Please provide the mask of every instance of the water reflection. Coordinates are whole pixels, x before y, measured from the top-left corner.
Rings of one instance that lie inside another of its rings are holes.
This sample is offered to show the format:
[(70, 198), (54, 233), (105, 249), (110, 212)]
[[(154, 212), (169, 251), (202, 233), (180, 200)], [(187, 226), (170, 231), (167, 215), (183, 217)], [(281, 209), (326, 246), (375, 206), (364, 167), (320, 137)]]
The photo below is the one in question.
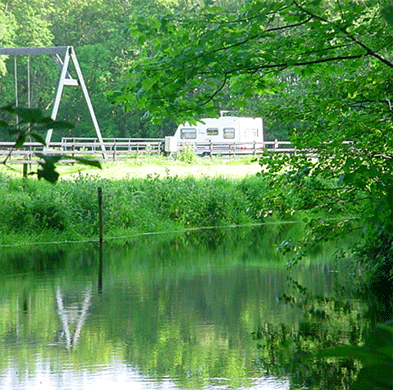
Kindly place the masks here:
[[(60, 373), (56, 373), (50, 365), (41, 363), (36, 366), (34, 377), (24, 381), (20, 381), (15, 370), (10, 368), (3, 375), (1, 382), (2, 389), (43, 389), (47, 390), (64, 389), (74, 389), (95, 390), (115, 388), (117, 390), (170, 390), (179, 388), (175, 382), (169, 378), (165, 378), (160, 383), (154, 380), (150, 380), (142, 375), (136, 370), (121, 362), (114, 361), (110, 366), (103, 368), (101, 372), (84, 372), (81, 376), (71, 370)], [(250, 387), (256, 390), (290, 390), (289, 381), (284, 379), (264, 377), (265, 378), (250, 378)], [(228, 382), (230, 380), (223, 378), (210, 378), (208, 383), (203, 389), (223, 389), (232, 388)], [(246, 387), (239, 387), (240, 390)]]
[[(0, 258), (2, 284), (0, 302), (0, 389), (31, 389), (38, 388), (75, 389), (106, 388), (113, 384), (118, 388), (157, 389), (243, 389), (288, 389), (292, 387), (324, 388), (320, 383), (333, 383), (338, 388), (332, 378), (343, 380), (343, 363), (325, 364), (313, 358), (304, 362), (303, 357), (311, 355), (315, 349), (337, 342), (359, 342), (362, 336), (361, 307), (359, 301), (351, 300), (346, 309), (333, 299), (335, 279), (327, 252), (323, 249), (291, 274), (292, 279), (311, 294), (294, 293), (283, 258), (276, 253), (273, 244), (291, 233), (285, 227), (277, 226), (270, 229), (248, 230), (237, 229), (169, 237), (142, 237), (121, 246), (106, 245), (104, 254), (95, 246), (57, 249), (55, 253), (41, 248), (39, 252), (28, 254), (14, 252)], [(346, 363), (346, 373), (355, 373), (357, 368)], [(345, 271), (343, 267), (336, 275), (343, 277)]]
[(83, 294), (83, 301), (80, 308), (78, 303), (73, 303), (66, 306), (64, 304), (64, 298), (60, 287), (57, 285), (56, 292), (56, 297), (57, 305), (61, 326), (57, 333), (56, 341), (59, 342), (64, 341), (66, 349), (70, 351), (76, 348), (81, 331), (87, 315), (90, 304), (91, 304), (92, 290), (91, 286), (87, 286)]

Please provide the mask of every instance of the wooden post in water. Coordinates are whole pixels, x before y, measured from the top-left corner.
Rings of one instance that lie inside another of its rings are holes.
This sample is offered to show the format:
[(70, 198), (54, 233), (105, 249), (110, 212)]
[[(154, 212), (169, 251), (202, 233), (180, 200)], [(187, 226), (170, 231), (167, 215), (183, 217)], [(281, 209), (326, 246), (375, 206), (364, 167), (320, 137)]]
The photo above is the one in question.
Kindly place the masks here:
[(102, 292), (102, 285), (103, 263), (103, 209), (102, 188), (98, 186), (97, 192), (98, 190), (98, 195), (99, 217), (99, 255), (98, 276), (98, 293), (101, 294)]
[(99, 216), (99, 242), (101, 246), (103, 242), (103, 209), (102, 192), (102, 188), (100, 187), (98, 187), (98, 198)]

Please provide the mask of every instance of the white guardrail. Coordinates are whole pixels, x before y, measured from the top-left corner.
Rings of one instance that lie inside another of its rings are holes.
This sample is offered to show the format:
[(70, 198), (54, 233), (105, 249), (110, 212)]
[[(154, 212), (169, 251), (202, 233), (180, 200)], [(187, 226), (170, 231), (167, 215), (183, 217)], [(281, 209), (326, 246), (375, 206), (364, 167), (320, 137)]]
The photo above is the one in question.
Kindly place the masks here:
[[(51, 142), (49, 146), (45, 147), (41, 144), (37, 142), (26, 142), (20, 149), (14, 150), (14, 142), (0, 142), (0, 160), (3, 161), (12, 152), (7, 161), (11, 163), (31, 163), (38, 160), (35, 153), (44, 153), (50, 155), (66, 154), (70, 161), (75, 157), (83, 157), (101, 160), (106, 159), (110, 161), (123, 160), (133, 157), (137, 154), (165, 154), (165, 138), (146, 139), (104, 138), (102, 144), (95, 138), (63, 138), (61, 142)], [(198, 155), (205, 156), (232, 156), (262, 153), (264, 149), (279, 152), (293, 153), (295, 150), (289, 141), (276, 141), (242, 143), (236, 142), (214, 142), (194, 143), (186, 142), (177, 144), (177, 150), (182, 151), (185, 147), (194, 149)], [(101, 149), (103, 144), (105, 150)]]

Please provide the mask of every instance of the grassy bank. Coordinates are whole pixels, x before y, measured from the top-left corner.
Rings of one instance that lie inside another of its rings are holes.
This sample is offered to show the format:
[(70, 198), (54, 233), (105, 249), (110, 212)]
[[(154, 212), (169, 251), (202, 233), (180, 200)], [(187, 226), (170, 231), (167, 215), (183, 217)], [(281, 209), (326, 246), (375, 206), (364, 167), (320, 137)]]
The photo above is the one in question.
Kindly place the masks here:
[[(0, 171), (0, 245), (20, 243), (78, 241), (98, 238), (98, 211), (97, 188), (102, 187), (104, 200), (104, 227), (106, 240), (112, 237), (124, 237), (142, 233), (176, 231), (205, 227), (240, 225), (287, 220), (302, 220), (304, 204), (308, 199), (300, 192), (297, 196), (283, 183), (281, 191), (272, 192), (272, 186), (267, 175), (256, 175), (262, 169), (252, 157), (231, 160), (198, 158), (192, 161), (169, 160), (162, 157), (148, 157), (122, 162), (103, 164), (102, 170), (79, 165), (59, 165), (61, 179), (55, 186), (44, 181), (37, 181), (33, 176), (23, 179), (20, 167), (14, 170), (4, 167)], [(329, 208), (327, 218), (343, 211), (338, 206)], [(318, 208), (318, 214), (326, 213)]]
[[(198, 174), (190, 175), (207, 166), (212, 171), (212, 162), (201, 162), (195, 165), (171, 163), (165, 167), (166, 171), (163, 175), (154, 171), (162, 166), (150, 162), (144, 169), (145, 176), (132, 176), (128, 168), (138, 168), (130, 163), (108, 165), (101, 171), (88, 172), (82, 167), (61, 167), (62, 179), (55, 185), (29, 178), (25, 179), (18, 177), (18, 172), (14, 172), (14, 176), (4, 173), (0, 173), (0, 200), (1, 236), (0, 241), (2, 245), (18, 243), (70, 241), (98, 238), (98, 214), (97, 187), (103, 188), (105, 232), (107, 238), (150, 232), (174, 231), (205, 226), (223, 226), (254, 223), (263, 221), (263, 196), (266, 183), (264, 179), (245, 169), (242, 175), (233, 176), (220, 174), (220, 168), (214, 175)], [(238, 165), (229, 162), (214, 165), (216, 167), (233, 167)], [(188, 174), (176, 175), (176, 168), (183, 172), (187, 167), (191, 170)], [(111, 170), (118, 174), (114, 178), (107, 174)]]

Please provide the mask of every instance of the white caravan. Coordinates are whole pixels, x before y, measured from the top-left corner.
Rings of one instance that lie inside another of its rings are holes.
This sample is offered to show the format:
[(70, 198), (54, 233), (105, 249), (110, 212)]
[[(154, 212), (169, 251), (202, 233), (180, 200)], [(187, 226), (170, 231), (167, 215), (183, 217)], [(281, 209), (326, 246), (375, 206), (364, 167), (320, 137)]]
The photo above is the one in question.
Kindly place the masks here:
[(217, 143), (223, 142), (228, 143), (241, 143), (252, 144), (254, 141), (260, 143), (264, 143), (263, 126), (262, 118), (239, 117), (229, 116), (221, 116), (218, 118), (208, 118), (202, 119), (194, 125), (190, 125), (187, 123), (179, 125), (175, 134), (176, 140), (180, 143), (184, 142), (195, 143), (204, 143), (208, 142)]

